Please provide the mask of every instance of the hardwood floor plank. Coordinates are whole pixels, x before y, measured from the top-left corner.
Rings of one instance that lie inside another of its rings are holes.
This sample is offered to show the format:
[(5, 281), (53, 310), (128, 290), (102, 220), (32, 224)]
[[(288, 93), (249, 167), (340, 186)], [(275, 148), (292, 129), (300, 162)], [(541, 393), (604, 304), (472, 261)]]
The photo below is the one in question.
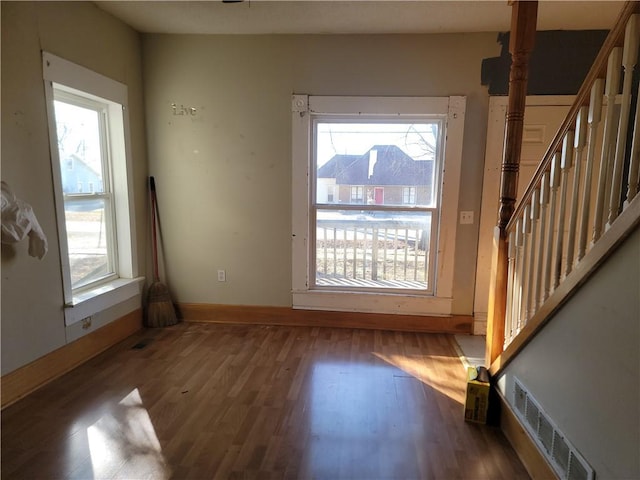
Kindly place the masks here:
[(272, 479), (524, 479), (529, 477), (499, 429), (463, 422), (465, 372), (448, 335), (335, 328), (182, 323), (168, 328), (142, 331), (2, 411), (2, 478), (111, 479), (149, 478), (158, 479), (226, 479), (239, 478)]

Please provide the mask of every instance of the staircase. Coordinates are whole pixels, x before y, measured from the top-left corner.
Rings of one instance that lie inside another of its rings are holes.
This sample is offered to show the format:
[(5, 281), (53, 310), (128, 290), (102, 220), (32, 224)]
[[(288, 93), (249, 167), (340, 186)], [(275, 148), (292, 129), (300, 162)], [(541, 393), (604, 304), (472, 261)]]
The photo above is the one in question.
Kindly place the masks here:
[(640, 478), (640, 463), (637, 452), (640, 441), (640, 233), (640, 129), (639, 88), (640, 2), (626, 3), (583, 84), (567, 116), (557, 132), (523, 196), (508, 218), (495, 229), (492, 289), (489, 311), (486, 360), (503, 407), (502, 426), (533, 478), (555, 477), (589, 480), (596, 478)]
[(495, 269), (502, 270), (506, 283), (504, 318), (492, 317), (493, 328), (501, 331), (499, 340), (492, 338), (494, 352), (488, 358), (492, 374), (497, 374), (557, 310), (635, 228), (640, 220), (640, 113), (637, 108), (639, 94), (637, 65), (640, 40), (640, 9), (637, 2), (629, 2), (622, 11), (618, 21), (608, 36), (569, 113), (559, 129), (505, 229), (497, 234), (503, 236), (506, 252), (505, 259)]

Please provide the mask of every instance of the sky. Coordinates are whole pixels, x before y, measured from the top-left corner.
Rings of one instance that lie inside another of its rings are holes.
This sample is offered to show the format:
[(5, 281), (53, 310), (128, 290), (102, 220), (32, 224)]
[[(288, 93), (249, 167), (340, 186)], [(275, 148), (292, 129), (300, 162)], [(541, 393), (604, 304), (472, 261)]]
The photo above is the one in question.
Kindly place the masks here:
[(361, 155), (367, 152), (373, 145), (396, 145), (415, 160), (433, 160), (435, 147), (437, 140), (438, 123), (357, 123), (317, 122), (317, 167), (319, 168), (337, 154)]

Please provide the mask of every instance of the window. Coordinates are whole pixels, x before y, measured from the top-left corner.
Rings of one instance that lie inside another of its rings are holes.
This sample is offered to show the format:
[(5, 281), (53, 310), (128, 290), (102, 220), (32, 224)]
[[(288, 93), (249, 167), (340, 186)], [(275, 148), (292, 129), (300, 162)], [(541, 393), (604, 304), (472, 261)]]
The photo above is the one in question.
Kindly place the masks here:
[(313, 287), (432, 291), (432, 269), (434, 248), (430, 241), (433, 237), (431, 229), (438, 212), (437, 205), (428, 203), (418, 206), (404, 207), (403, 195), (407, 189), (404, 185), (411, 183), (417, 186), (408, 188), (412, 192), (414, 205), (416, 187), (424, 192), (423, 199), (431, 199), (441, 163), (443, 120), (437, 116), (401, 119), (362, 116), (350, 121), (342, 117), (315, 115), (312, 122), (315, 150), (312, 155), (315, 189), (329, 177), (339, 187), (349, 187), (351, 192), (351, 205), (358, 205), (355, 209), (323, 203), (319, 197), (311, 209), (316, 220), (312, 235), (315, 239), (315, 266), (311, 273)]
[(362, 204), (364, 200), (364, 187), (362, 186), (352, 186), (351, 189), (351, 199), (350, 203), (355, 204)]
[[(451, 235), (455, 235), (465, 101), (463, 97), (440, 98), (418, 97), (310, 97), (296, 94), (293, 98), (293, 303), (295, 308), (309, 308), (431, 314), (451, 314), (454, 245)], [(334, 184), (338, 193), (338, 203), (329, 202), (323, 192), (327, 183)], [(444, 232), (446, 244), (438, 242)], [(373, 304), (370, 295), (374, 291), (377, 295)], [(443, 268), (435, 268), (442, 261)]]
[[(74, 94), (55, 86), (53, 87), (58, 155), (61, 160), (73, 154), (77, 157), (78, 168), (72, 173), (61, 163), (59, 167), (62, 180), (63, 199), (71, 286), (73, 291), (116, 276), (117, 252), (115, 238), (114, 200), (110, 183), (111, 170), (109, 160), (109, 151), (107, 121), (108, 109), (106, 104), (86, 97), (80, 94)], [(82, 180), (77, 180), (77, 190), (68, 187), (73, 184), (69, 179), (70, 175), (81, 176)], [(94, 192), (94, 183), (88, 178), (97, 178), (104, 187), (98, 192)], [(88, 182), (88, 192), (84, 193), (83, 186), (84, 182)]]
[(133, 210), (133, 198), (131, 184), (127, 103), (127, 86), (48, 53), (43, 53), (43, 66), (51, 144), (51, 152), (64, 291), (65, 323), (69, 325), (103, 309), (139, 294), (141, 279), (137, 279)]
[(403, 187), (403, 204), (408, 205), (412, 205), (416, 203), (416, 187)]
[(327, 190), (327, 203), (335, 203), (335, 186), (331, 185), (330, 185)]

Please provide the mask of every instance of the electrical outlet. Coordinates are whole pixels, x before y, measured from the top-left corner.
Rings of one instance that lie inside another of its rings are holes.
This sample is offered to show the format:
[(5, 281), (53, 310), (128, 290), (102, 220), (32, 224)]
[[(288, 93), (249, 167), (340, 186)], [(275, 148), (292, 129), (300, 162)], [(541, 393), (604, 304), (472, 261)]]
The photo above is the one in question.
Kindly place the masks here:
[(83, 330), (84, 329), (89, 329), (91, 326), (92, 321), (92, 317), (90, 316), (88, 316), (81, 320)]
[(474, 222), (474, 212), (472, 211), (461, 211), (460, 214), (460, 224), (473, 224)]
[(219, 283), (220, 282), (226, 282), (226, 271), (221, 269), (217, 271), (217, 275)]

